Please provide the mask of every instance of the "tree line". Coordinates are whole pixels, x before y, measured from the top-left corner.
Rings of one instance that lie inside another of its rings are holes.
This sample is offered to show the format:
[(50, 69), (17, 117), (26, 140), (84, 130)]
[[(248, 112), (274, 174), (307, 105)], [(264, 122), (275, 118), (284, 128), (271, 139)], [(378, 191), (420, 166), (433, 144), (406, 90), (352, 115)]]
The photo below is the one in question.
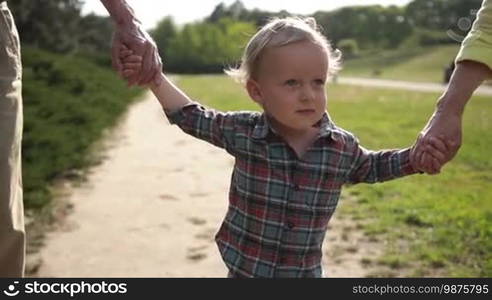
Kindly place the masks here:
[(108, 17), (103, 17), (92, 14), (86, 16), (82, 16), (81, 12), (84, 1), (80, 0), (17, 0), (15, 1), (9, 1), (8, 5), (11, 9), (23, 44), (35, 47), (57, 53), (67, 54), (68, 53), (96, 53), (109, 51), (113, 25), (111, 21)]
[[(451, 29), (457, 36), (464, 36), (474, 20), (476, 10), (480, 7), (482, 0), (414, 0), (404, 7), (392, 6), (384, 7), (380, 5), (345, 7), (330, 12), (318, 11), (312, 15), (319, 23), (328, 39), (345, 53), (346, 58), (359, 55), (360, 51), (403, 47), (408, 48), (456, 42), (446, 34)], [(151, 32), (160, 49), (167, 71), (192, 73), (219, 72), (226, 66), (237, 62), (247, 41), (259, 26), (263, 25), (271, 18), (291, 15), (288, 11), (269, 12), (258, 9), (247, 9), (240, 0), (230, 5), (218, 4), (210, 15), (200, 21), (178, 26), (171, 17), (164, 17)], [(9, 3), (13, 10), (23, 43), (60, 53), (105, 53), (109, 50), (112, 27), (110, 18), (91, 15), (81, 16), (82, 0), (20, 0)]]

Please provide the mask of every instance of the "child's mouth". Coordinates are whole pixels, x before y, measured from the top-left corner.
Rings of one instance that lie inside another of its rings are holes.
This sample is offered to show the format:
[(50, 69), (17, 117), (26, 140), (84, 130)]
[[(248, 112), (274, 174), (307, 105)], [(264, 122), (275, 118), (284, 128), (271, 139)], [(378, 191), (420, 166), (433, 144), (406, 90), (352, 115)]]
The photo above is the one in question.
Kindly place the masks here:
[(307, 115), (312, 114), (316, 112), (314, 109), (303, 109), (305, 110), (301, 110), (295, 111), (300, 114)]

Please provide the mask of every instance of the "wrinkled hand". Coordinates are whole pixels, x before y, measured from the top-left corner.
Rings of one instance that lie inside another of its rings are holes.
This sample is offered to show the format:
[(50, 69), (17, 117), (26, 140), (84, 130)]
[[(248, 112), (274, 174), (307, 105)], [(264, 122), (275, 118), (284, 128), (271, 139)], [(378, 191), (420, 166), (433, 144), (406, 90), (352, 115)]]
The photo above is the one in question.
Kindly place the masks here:
[(143, 30), (139, 24), (134, 23), (130, 26), (118, 26), (113, 36), (112, 53), (112, 58), (113, 66), (122, 77), (123, 75), (123, 63), (120, 56), (121, 52), (126, 47), (132, 50), (135, 55), (142, 57), (142, 64), (140, 70), (126, 79), (129, 85), (138, 85), (143, 86), (151, 83), (160, 84), (162, 68), (162, 62), (155, 43), (145, 30)]
[(422, 158), (417, 156), (418, 149), (421, 142), (421, 137), (419, 137), (414, 145), (411, 149), (410, 156), (410, 163), (414, 169), (418, 171), (425, 172), (430, 175), (434, 175), (440, 173), (440, 170), (447, 160), (446, 154), (448, 151), (449, 147), (443, 137), (441, 135), (439, 138), (429, 137), (429, 145), (424, 147), (424, 155), (426, 155), (426, 159), (428, 164), (430, 164), (430, 169), (422, 168), (421, 165)]
[[(462, 120), (461, 115), (453, 113), (437, 110), (433, 115), (426, 126), (421, 132), (416, 144), (414, 155), (415, 168), (420, 171), (423, 171), (429, 174), (437, 174), (441, 171), (442, 166), (454, 158), (461, 146), (462, 140)], [(437, 149), (443, 156), (436, 157), (435, 152), (431, 149)]]

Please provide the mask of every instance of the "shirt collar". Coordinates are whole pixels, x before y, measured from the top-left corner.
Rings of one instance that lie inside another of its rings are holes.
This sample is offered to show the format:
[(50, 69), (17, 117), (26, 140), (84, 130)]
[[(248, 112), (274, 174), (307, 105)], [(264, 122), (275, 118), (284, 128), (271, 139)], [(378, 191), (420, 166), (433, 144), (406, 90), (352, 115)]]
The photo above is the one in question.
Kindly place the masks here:
[[(255, 139), (265, 139), (270, 131), (275, 133), (275, 130), (271, 127), (269, 122), (268, 117), (264, 112), (259, 121), (256, 125), (251, 136)], [(327, 112), (324, 112), (322, 119), (314, 126), (319, 126), (320, 129), (319, 138), (329, 137), (336, 138), (332, 134), (335, 129), (335, 126), (331, 120)]]

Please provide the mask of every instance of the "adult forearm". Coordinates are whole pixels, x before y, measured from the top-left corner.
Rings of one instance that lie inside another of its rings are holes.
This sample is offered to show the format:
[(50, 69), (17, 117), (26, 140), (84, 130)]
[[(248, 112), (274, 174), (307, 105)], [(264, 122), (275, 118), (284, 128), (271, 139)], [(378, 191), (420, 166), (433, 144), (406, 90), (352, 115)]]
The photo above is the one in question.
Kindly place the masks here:
[(134, 24), (140, 22), (136, 18), (133, 10), (128, 4), (125, 0), (101, 0), (102, 5), (103, 4), (113, 20), (118, 26), (130, 26)]
[(438, 103), (438, 111), (459, 115), (463, 114), (465, 107), (476, 89), (481, 85), (484, 80), (492, 76), (492, 71), (485, 65), (481, 63), (466, 60), (458, 63), (451, 79), (448, 87)]

